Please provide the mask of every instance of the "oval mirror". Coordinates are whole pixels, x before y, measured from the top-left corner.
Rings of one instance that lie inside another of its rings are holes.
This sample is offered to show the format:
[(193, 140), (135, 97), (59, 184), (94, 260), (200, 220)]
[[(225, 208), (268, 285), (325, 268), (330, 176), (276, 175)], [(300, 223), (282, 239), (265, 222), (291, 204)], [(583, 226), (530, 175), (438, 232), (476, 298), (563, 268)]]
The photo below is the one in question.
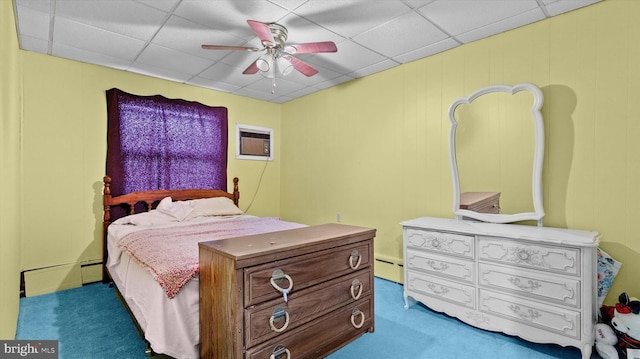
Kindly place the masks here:
[(454, 191), (454, 202), (453, 211), (457, 218), (467, 218), (496, 223), (508, 223), (535, 220), (540, 227), (544, 216), (541, 179), (544, 148), (544, 127), (541, 112), (543, 97), (541, 90), (533, 84), (524, 83), (513, 86), (499, 85), (485, 87), (467, 97), (460, 98), (453, 102), (449, 109), (449, 117), (451, 125), (449, 150)]

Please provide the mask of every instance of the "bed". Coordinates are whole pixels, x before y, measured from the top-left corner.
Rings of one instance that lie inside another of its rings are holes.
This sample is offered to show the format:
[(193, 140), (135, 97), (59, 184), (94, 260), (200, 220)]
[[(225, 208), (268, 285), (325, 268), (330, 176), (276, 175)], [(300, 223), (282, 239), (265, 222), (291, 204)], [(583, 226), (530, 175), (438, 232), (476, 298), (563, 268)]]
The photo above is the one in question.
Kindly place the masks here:
[[(113, 282), (118, 293), (148, 345), (146, 354), (164, 354), (176, 358), (199, 358), (199, 281), (197, 267), (198, 242), (305, 227), (301, 224), (283, 221), (277, 218), (249, 216), (245, 214), (237, 207), (239, 199), (238, 178), (234, 178), (233, 192), (209, 189), (160, 190), (137, 192), (112, 197), (110, 189), (111, 178), (105, 175), (103, 194), (104, 211), (103, 222), (104, 241), (103, 246), (103, 282)], [(126, 216), (112, 220), (114, 208), (126, 208)], [(193, 253), (195, 253), (196, 267), (193, 267)]]

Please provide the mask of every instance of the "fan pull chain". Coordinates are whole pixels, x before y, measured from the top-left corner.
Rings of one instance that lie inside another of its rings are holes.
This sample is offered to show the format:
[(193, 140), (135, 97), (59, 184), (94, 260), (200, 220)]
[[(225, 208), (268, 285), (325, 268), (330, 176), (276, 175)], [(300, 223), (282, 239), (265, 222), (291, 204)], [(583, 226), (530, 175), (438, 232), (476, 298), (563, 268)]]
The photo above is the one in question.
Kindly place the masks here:
[(272, 79), (272, 89), (271, 93), (274, 94), (275, 94), (276, 84), (276, 79), (275, 72), (274, 70), (274, 75)]

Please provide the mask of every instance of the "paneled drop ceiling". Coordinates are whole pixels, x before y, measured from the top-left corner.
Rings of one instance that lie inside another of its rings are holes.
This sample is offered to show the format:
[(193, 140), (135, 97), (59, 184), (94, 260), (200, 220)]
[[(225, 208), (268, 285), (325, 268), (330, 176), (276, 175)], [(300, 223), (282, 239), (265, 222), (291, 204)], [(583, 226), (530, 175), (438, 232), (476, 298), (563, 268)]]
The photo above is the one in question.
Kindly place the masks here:
[[(280, 103), (447, 50), (452, 48), (595, 3), (600, 0), (14, 0), (18, 36), (21, 49), (137, 73), (263, 100)], [(315, 76), (307, 77), (295, 71), (287, 76), (276, 78), (276, 92), (272, 94), (272, 81), (260, 74), (246, 75), (241, 73), (262, 53), (239, 51), (203, 50), (201, 44), (262, 47), (260, 41), (247, 23), (247, 19), (265, 22), (276, 22), (288, 28), (288, 44), (323, 41), (334, 41), (337, 45), (338, 53), (304, 54), (295, 56), (320, 71)]]

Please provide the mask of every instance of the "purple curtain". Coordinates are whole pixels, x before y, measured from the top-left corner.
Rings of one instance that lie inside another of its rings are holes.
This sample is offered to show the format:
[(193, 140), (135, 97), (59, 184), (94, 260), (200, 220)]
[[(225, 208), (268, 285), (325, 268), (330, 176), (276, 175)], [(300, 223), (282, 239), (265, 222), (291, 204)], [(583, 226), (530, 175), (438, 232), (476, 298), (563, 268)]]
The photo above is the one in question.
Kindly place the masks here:
[(211, 107), (195, 102), (177, 99), (169, 99), (159, 95), (151, 96), (139, 96), (130, 94), (114, 88), (106, 91), (108, 120), (106, 173), (112, 178), (111, 192), (114, 196), (137, 191), (157, 189), (181, 189), (190, 188), (227, 190), (227, 109), (223, 107)]

